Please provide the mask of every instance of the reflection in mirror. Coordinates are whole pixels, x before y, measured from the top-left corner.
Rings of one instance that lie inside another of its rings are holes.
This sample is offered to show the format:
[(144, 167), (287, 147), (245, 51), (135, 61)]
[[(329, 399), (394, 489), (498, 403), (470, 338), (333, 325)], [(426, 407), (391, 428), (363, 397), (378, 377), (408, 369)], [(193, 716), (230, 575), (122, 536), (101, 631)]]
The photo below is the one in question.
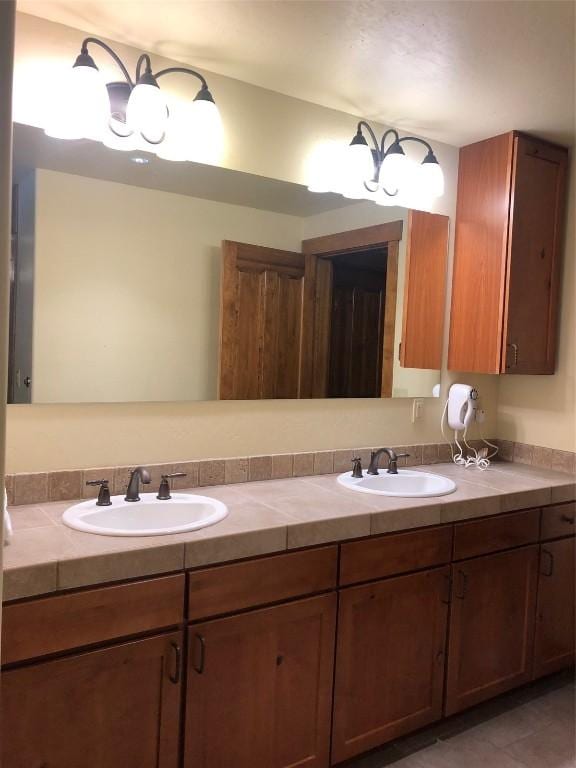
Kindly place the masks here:
[(14, 124), (14, 192), (10, 334), (9, 403), (57, 403), (332, 397), (431, 397), (439, 394), (448, 222), (446, 217), (309, 192), (303, 186), (205, 165), (175, 164), (150, 155), (113, 152), (91, 141), (60, 142), (31, 127)]

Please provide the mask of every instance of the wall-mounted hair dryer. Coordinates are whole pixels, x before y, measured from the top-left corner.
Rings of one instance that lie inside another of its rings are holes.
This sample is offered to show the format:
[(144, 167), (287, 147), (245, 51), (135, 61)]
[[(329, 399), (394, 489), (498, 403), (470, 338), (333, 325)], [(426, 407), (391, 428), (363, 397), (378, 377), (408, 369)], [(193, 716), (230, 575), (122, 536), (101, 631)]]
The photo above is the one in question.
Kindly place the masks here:
[[(490, 460), (498, 451), (497, 446), (481, 438), (485, 446), (479, 450), (469, 445), (467, 441), (467, 434), (470, 424), (477, 419), (479, 393), (473, 386), (456, 383), (451, 386), (441, 419), (441, 428), (442, 434), (450, 446), (453, 460), (455, 464), (466, 467), (476, 467), (480, 469), (486, 469), (490, 464)], [(454, 444), (445, 437), (444, 430), (445, 420), (454, 432)], [(495, 450), (489, 454), (488, 446)]]
[(447, 414), (448, 426), (455, 431), (460, 431), (465, 430), (474, 419), (476, 412), (476, 402), (478, 399), (478, 393), (476, 389), (470, 385), (460, 384), (453, 384), (450, 388), (448, 398)]

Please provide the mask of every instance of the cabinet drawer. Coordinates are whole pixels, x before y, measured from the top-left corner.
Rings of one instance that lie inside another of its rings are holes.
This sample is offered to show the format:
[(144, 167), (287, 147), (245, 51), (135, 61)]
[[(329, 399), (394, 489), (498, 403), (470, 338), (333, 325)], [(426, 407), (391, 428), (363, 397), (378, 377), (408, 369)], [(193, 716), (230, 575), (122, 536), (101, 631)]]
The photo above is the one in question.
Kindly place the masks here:
[(335, 588), (337, 575), (337, 546), (329, 546), (316, 549), (280, 555), (189, 572), (188, 619), (193, 620), (233, 612), (248, 608), (315, 593)]
[(38, 599), (29, 602), (4, 605), (2, 617), (2, 664), (12, 663), (158, 629), (176, 626), (182, 622), (184, 605), (184, 574), (171, 576)]
[(462, 523), (455, 524), (454, 534), (454, 559), (459, 560), (525, 545), (537, 541), (539, 534), (539, 509), (533, 509)]
[(576, 525), (576, 501), (566, 503), (547, 507), (542, 510), (542, 517), (541, 538), (544, 540), (572, 535), (575, 533)]
[(451, 560), (452, 540), (452, 525), (422, 529), (344, 544), (341, 548), (340, 571), (340, 584), (344, 586), (447, 563)]

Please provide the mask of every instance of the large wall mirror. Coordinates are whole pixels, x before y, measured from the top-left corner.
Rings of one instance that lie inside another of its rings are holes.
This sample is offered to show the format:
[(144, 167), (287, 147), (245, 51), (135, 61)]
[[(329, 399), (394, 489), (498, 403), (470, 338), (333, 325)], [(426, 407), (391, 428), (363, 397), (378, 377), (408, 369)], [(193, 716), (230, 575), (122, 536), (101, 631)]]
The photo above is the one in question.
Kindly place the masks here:
[(306, 187), (219, 168), (113, 151), (90, 141), (64, 142), (49, 138), (37, 128), (14, 125), (14, 177), (9, 386), (9, 403), (129, 402), (234, 399), (360, 397), (431, 397), (439, 395), (449, 220), (443, 216), (309, 192)]

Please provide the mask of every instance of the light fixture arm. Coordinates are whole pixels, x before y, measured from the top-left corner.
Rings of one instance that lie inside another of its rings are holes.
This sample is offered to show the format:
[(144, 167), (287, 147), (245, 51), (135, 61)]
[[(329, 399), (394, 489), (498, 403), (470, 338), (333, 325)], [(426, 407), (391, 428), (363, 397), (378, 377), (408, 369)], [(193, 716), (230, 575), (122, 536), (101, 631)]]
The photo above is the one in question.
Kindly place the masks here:
[(407, 141), (412, 141), (420, 144), (426, 147), (429, 153), (433, 155), (433, 150), (430, 144), (424, 140), (417, 137), (407, 136), (396, 140), (400, 143)]
[(194, 76), (200, 80), (203, 89), (208, 89), (207, 83), (204, 77), (194, 70), (188, 68), (182, 67), (169, 67), (161, 70), (153, 75), (156, 79), (167, 74), (174, 73), (181, 73), (188, 74)]
[(152, 75), (151, 60), (148, 54), (144, 53), (138, 59), (136, 67), (136, 83), (138, 83), (141, 77), (142, 71), (142, 66), (145, 62), (145, 74)]
[(109, 54), (121, 70), (126, 80), (132, 88), (134, 84), (127, 69), (120, 58), (110, 46), (97, 38), (93, 37), (88, 37), (83, 40), (81, 48), (81, 55), (88, 55), (88, 44), (94, 44), (99, 46)]

